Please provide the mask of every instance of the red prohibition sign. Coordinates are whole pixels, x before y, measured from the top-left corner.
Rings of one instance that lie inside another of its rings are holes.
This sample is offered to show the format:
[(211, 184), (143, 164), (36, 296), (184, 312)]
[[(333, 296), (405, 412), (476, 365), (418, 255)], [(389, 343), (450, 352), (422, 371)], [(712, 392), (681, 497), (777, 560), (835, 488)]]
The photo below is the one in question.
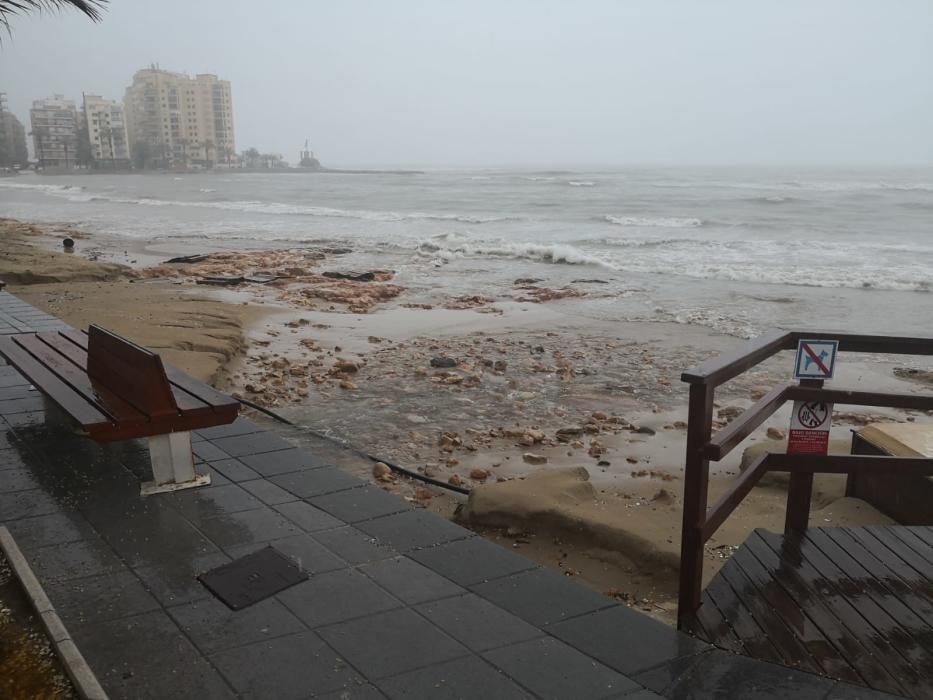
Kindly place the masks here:
[(800, 407), (798, 411), (798, 421), (804, 427), (810, 429), (817, 429), (825, 423), (828, 417), (829, 412), (825, 403), (821, 402), (804, 402)]

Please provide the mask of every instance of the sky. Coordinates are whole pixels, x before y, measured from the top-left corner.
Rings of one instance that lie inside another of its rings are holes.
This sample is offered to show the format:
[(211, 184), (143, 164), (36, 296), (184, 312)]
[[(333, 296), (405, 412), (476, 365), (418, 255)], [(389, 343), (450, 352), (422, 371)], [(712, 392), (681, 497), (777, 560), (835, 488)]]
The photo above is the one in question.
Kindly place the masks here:
[(253, 146), (295, 161), (306, 137), (324, 165), (521, 167), (679, 165), (933, 165), (933, 3), (928, 0), (420, 0), (273, 0), (265, 3), (236, 0), (111, 0), (101, 23), (95, 24), (73, 11), (13, 18), (11, 35), (0, 42), (0, 87), (14, 112), (25, 120), (31, 101), (57, 92), (80, 101), (82, 91), (121, 99), (135, 71), (153, 63), (178, 72), (216, 74), (232, 82), (237, 150)]

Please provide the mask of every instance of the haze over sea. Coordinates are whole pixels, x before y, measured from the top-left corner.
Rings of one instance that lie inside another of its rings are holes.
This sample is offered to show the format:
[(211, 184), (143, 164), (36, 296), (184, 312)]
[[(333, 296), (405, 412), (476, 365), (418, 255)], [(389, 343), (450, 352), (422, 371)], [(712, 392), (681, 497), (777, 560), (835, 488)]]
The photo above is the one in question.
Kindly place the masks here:
[(106, 240), (127, 238), (158, 252), (334, 244), (354, 249), (341, 263), (350, 269), (390, 268), (398, 271), (397, 282), (428, 299), (442, 294), (508, 295), (515, 278), (539, 278), (546, 287), (571, 285), (588, 292), (587, 298), (562, 302), (570, 312), (607, 320), (655, 320), (696, 324), (745, 338), (774, 325), (924, 334), (933, 324), (933, 168), (889, 169), (722, 168), (634, 169), (611, 171), (433, 170), (418, 174), (266, 174), (234, 173), (49, 176), (24, 175), (0, 179), (0, 215), (40, 222), (66, 222)]

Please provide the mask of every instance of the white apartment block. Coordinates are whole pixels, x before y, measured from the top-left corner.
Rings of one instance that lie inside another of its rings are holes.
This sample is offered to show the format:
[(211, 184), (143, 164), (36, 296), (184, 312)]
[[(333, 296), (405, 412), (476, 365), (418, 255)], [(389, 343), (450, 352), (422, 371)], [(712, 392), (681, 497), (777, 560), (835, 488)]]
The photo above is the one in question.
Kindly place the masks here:
[(103, 169), (128, 167), (130, 160), (130, 153), (123, 104), (95, 95), (84, 95), (83, 110), (92, 157), (96, 163), (96, 167)]
[(211, 74), (199, 74), (193, 77), (152, 67), (135, 72), (132, 86), (127, 88), (124, 102), (131, 156), (138, 166), (142, 160), (164, 167), (189, 168), (208, 168), (230, 164), (235, 154), (235, 142), (230, 82)]
[(33, 138), (36, 159), (40, 168), (56, 168), (69, 169), (73, 167), (78, 155), (78, 116), (74, 101), (64, 99), (63, 95), (55, 95), (49, 98), (34, 101), (30, 113), (31, 131)]

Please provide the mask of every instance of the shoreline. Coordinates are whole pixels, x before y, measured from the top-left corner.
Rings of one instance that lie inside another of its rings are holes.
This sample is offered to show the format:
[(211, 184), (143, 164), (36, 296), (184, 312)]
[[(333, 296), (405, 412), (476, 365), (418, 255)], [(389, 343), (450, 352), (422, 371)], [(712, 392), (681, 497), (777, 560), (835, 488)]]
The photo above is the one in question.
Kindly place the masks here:
[[(333, 279), (323, 273), (342, 269), (341, 250), (313, 245), (220, 252), (219, 242), (207, 244), (208, 260), (187, 265), (165, 265), (168, 256), (191, 253), (190, 246), (82, 237), (74, 255), (56, 252), (57, 234), (75, 231), (66, 226), (33, 227), (3, 220), (0, 236), (20, 226), (12, 261), (0, 256), (0, 271), (30, 267), (32, 279), (57, 278), (57, 282), (10, 286), (10, 291), (77, 326), (96, 320), (162, 353), (174, 365), (289, 418), (429, 476), (474, 488), (475, 495), (503, 493), (534, 478), (585, 466), (590, 486), (545, 490), (510, 524), (495, 507), (467, 508), (471, 527), (544, 563), (570, 572), (605, 593), (608, 587), (629, 596), (629, 602), (669, 622), (676, 578), (669, 568), (678, 544), (686, 392), (678, 377), (682, 370), (743, 341), (701, 327), (657, 321), (615, 323), (574, 315), (572, 301), (545, 287), (515, 285), (517, 298), (429, 296), (397, 286), (390, 271), (378, 272), (370, 283)], [(785, 485), (772, 483), (757, 488), (708, 547), (709, 577), (752, 527), (781, 527)], [(787, 375), (784, 359), (773, 359), (722, 390), (717, 408), (720, 426), (751, 403), (749, 396)], [(401, 479), (373, 477), (366, 465), (354, 469), (384, 489), (449, 517), (464, 517), (463, 499)], [(851, 524), (879, 522), (878, 514), (847, 502), (837, 480), (822, 484), (813, 517), (838, 517)], [(897, 364), (858, 359), (841, 367), (840, 377), (848, 385), (868, 381), (890, 388), (919, 387), (892, 372)], [(226, 288), (194, 284), (198, 277), (250, 275), (283, 272), (285, 280)], [(714, 468), (710, 493), (718, 493), (740, 469), (741, 450)], [(834, 437), (843, 438), (859, 416), (837, 417)], [(786, 428), (787, 416), (780, 412), (763, 427)], [(874, 411), (888, 420), (906, 420), (905, 411)]]

